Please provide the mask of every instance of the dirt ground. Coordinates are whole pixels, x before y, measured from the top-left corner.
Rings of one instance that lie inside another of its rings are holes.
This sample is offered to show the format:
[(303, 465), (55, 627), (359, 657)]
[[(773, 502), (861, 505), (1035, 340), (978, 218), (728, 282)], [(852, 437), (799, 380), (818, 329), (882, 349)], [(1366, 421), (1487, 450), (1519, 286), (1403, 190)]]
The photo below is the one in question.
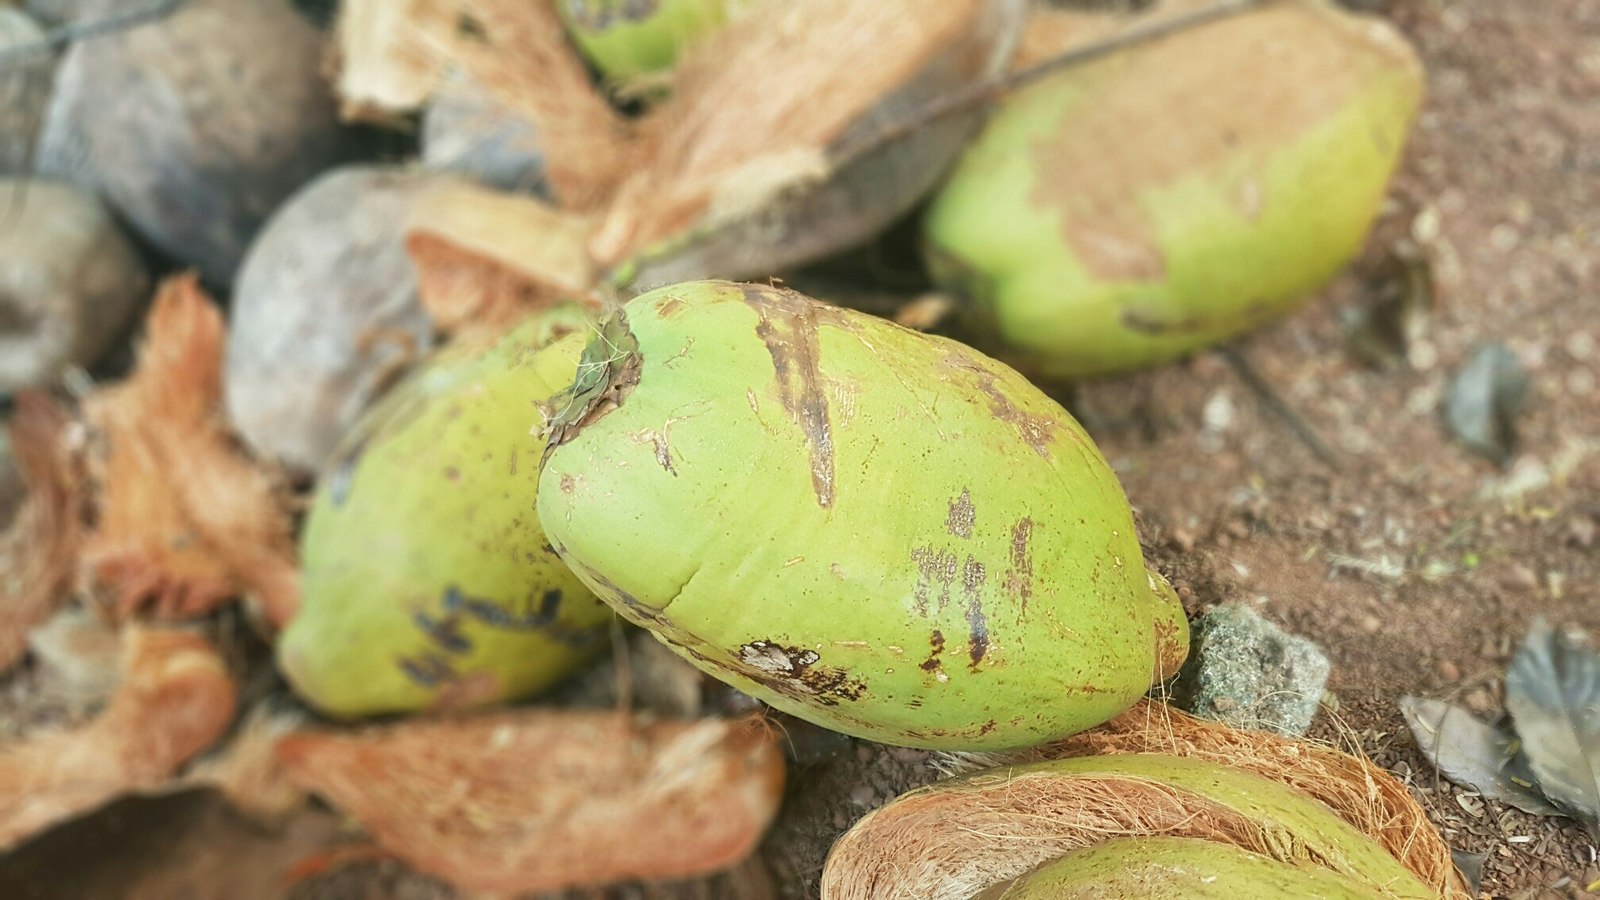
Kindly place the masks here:
[[(1429, 71), (1430, 97), (1389, 207), (1362, 260), (1305, 311), (1242, 342), (1236, 351), (1333, 450), (1337, 468), (1319, 459), (1216, 353), (1139, 376), (1080, 386), (1070, 400), (1122, 477), (1140, 516), (1149, 553), (1180, 589), (1192, 613), (1223, 601), (1243, 600), (1325, 648), (1333, 662), (1330, 703), (1313, 736), (1360, 749), (1410, 783), (1453, 848), (1486, 854), (1484, 897), (1575, 897), (1600, 876), (1596, 847), (1581, 828), (1567, 821), (1531, 817), (1448, 784), (1426, 763), (1401, 718), (1395, 701), (1408, 694), (1454, 699), (1489, 717), (1501, 711), (1501, 675), (1534, 616), (1600, 633), (1600, 203), (1600, 4), (1592, 0), (1394, 0), (1387, 11), (1421, 48)], [(189, 840), (230, 846), (258, 861), (260, 897), (282, 896), (279, 860), (309, 857), (338, 830), (323, 812), (272, 842), (207, 799), (119, 803), (107, 821), (57, 833), (0, 862), (0, 895), (38, 898), (67, 896), (39, 878), (68, 860), (101, 859), (84, 868), (72, 897), (179, 896), (212, 875), (138, 875), (139, 868), (172, 867)], [(857, 816), (931, 776), (925, 753), (844, 742), (794, 724), (799, 755), (786, 811), (763, 852), (782, 896), (810, 897), (826, 846)], [(1532, 380), (1514, 459), (1501, 468), (1452, 441), (1439, 412), (1450, 379), (1481, 341), (1500, 340), (1516, 352)], [(1434, 313), (1402, 364), (1375, 368), (1350, 351), (1349, 324), (1397, 288), (1386, 262), (1396, 251), (1420, 254), (1434, 280)], [(307, 870), (289, 895), (302, 900), (450, 897), (444, 887), (380, 862)], [(701, 884), (676, 891), (613, 890), (607, 897), (728, 897), (728, 888)], [(99, 852), (159, 830), (161, 852)]]
[[(1078, 406), (1139, 509), (1159, 564), (1176, 573), (1195, 608), (1230, 599), (1246, 600), (1328, 650), (1339, 711), (1318, 725), (1318, 737), (1357, 740), (1363, 750), (1412, 784), (1453, 848), (1489, 853), (1482, 890), (1495, 897), (1577, 896), (1600, 876), (1595, 844), (1572, 823), (1528, 816), (1439, 781), (1416, 747), (1395, 705), (1404, 694), (1456, 699), (1487, 715), (1501, 710), (1501, 674), (1533, 617), (1600, 631), (1600, 295), (1600, 5), (1586, 0), (1400, 0), (1390, 13), (1421, 48), (1429, 71), (1430, 95), (1391, 206), (1363, 261), (1305, 312), (1244, 342), (1240, 351), (1338, 455), (1338, 472), (1320, 462), (1217, 357), (1079, 391)], [(1532, 383), (1515, 459), (1503, 470), (1454, 443), (1441, 423), (1441, 402), (1450, 378), (1480, 341), (1504, 341), (1527, 368)], [(1382, 296), (1383, 258), (1402, 241), (1419, 245), (1433, 266), (1437, 311), (1402, 368), (1373, 371), (1347, 351), (1344, 322)]]

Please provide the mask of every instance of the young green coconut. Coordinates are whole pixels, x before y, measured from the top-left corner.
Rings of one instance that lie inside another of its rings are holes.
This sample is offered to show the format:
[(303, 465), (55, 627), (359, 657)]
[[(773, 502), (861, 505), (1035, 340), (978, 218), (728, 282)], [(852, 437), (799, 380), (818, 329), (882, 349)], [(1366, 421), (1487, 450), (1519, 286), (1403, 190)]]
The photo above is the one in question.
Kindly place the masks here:
[(589, 60), (610, 83), (625, 85), (641, 77), (670, 69), (686, 45), (715, 31), (742, 7), (750, 5), (755, 0), (558, 0), (556, 7), (567, 32)]
[(452, 346), (410, 376), (370, 411), (346, 439), (321, 482), (302, 537), (303, 606), (278, 643), (279, 664), (298, 694), (326, 714), (348, 716), (472, 706), (528, 695), (553, 685), (604, 646), (612, 617), (552, 551), (528, 502), (538, 476), (540, 403), (573, 381), (587, 321), (576, 307), (565, 307), (526, 322), (486, 352)]
[(1128, 503), (1112, 471), (1078, 423), (1016, 372), (962, 345), (772, 287), (701, 281), (660, 289), (630, 301), (587, 348), (574, 389), (552, 401), (553, 429), (536, 500), (539, 516), (556, 551), (601, 598), (714, 677), (810, 722), (882, 743), (971, 750), (1031, 745), (1096, 725), (1128, 707), (1155, 682), (1176, 672), (1187, 651), (1187, 622), (1170, 586), (1144, 566)]
[[(863, 818), (833, 846), (823, 877), (824, 900), (948, 900), (1092, 896), (1209, 897), (1225, 887), (1240, 900), (1286, 896), (1340, 898), (1438, 898), (1438, 894), (1379, 845), (1321, 803), (1273, 779), (1204, 760), (1153, 753), (1073, 758), (991, 770), (939, 783), (904, 795)], [(1052, 892), (1047, 888), (1091, 885), (1129, 887), (1131, 894)]]
[(1423, 95), (1423, 77), (1416, 54), (1392, 27), (1374, 18), (1347, 13), (1319, 0), (1285, 0), (1050, 76), (1007, 97), (934, 200), (924, 223), (928, 263), (939, 282), (965, 299), (974, 329), (1020, 367), (1058, 378), (1088, 377), (1160, 363), (1233, 336), (1296, 307), (1358, 252), (1381, 203)]

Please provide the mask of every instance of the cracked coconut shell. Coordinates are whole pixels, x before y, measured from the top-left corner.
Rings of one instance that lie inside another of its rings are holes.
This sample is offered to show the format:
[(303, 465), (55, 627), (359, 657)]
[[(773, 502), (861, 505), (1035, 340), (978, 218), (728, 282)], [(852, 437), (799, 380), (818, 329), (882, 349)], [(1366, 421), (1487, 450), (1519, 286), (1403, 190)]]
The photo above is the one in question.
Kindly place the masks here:
[(556, 398), (552, 442), (539, 483), (538, 514), (557, 552), (600, 597), (711, 675), (790, 713), (837, 731), (887, 743), (946, 750), (1026, 746), (1088, 728), (1119, 713), (1182, 663), (1188, 628), (1171, 587), (1144, 566), (1128, 503), (1113, 473), (1078, 422), (1015, 372), (962, 345), (768, 286), (699, 281), (662, 289), (634, 299), (590, 344), (573, 394)]
[(1161, 363), (1240, 333), (1295, 308), (1357, 254), (1377, 213), (1422, 98), (1422, 72), (1416, 54), (1390, 25), (1313, 0), (1294, 0), (1199, 27), (1047, 78), (1008, 96), (938, 193), (924, 221), (926, 257), (938, 281), (967, 300), (969, 319), (1000, 354), (1025, 369), (1056, 377), (1087, 377)]
[(573, 381), (586, 320), (577, 307), (564, 307), (519, 326), (486, 352), (451, 346), (396, 387), (350, 432), (321, 481), (302, 538), (303, 606), (278, 644), (279, 664), (298, 693), (325, 714), (352, 716), (479, 705), (532, 694), (555, 683), (604, 646), (612, 616), (549, 548), (531, 504), (542, 450), (540, 404)]

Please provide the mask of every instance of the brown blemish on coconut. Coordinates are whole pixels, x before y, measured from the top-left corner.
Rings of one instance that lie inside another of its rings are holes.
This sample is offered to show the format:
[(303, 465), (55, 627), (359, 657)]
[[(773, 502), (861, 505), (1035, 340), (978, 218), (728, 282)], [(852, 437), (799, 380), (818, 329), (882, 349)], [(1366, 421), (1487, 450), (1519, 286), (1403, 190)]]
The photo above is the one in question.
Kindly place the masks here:
[(971, 539), (975, 523), (975, 509), (968, 489), (963, 489), (960, 497), (950, 503), (947, 519), (946, 527), (950, 534), (965, 539)]
[(1179, 335), (1198, 331), (1227, 330), (1242, 329), (1270, 315), (1272, 311), (1269, 304), (1256, 300), (1239, 309), (1208, 316), (1196, 316), (1174, 319), (1162, 319), (1142, 310), (1134, 308), (1124, 309), (1119, 316), (1121, 323), (1130, 330), (1153, 336)]
[[(918, 568), (918, 580), (913, 592), (913, 601), (918, 614), (925, 617), (943, 610), (950, 603), (951, 590), (958, 575), (958, 561), (954, 554), (946, 550), (935, 551), (931, 546), (914, 548), (912, 558)], [(935, 604), (932, 594), (932, 587), (936, 582), (941, 588)]]
[(1165, 279), (1167, 272), (1166, 258), (1154, 238), (1147, 223), (1130, 221), (1119, 222), (1108, 218), (1094, 221), (1063, 223), (1063, 232), (1076, 257), (1091, 275), (1102, 281), (1160, 281)]
[(827, 509), (834, 501), (834, 445), (829, 417), (829, 405), (820, 372), (820, 347), (818, 329), (819, 304), (793, 292), (742, 284), (745, 301), (758, 313), (757, 333), (767, 348), (773, 364), (781, 404), (804, 433), (809, 451), (813, 488), (818, 506)]
[(570, 474), (564, 474), (559, 478), (558, 486), (561, 493), (570, 497), (574, 492), (576, 484), (576, 479)]
[(1010, 566), (1007, 572), (1004, 584), (1004, 590), (1019, 601), (1020, 611), (1019, 617), (1026, 615), (1028, 603), (1032, 594), (1032, 564), (1029, 544), (1033, 532), (1034, 524), (1032, 518), (1024, 517), (1013, 526), (1010, 543)]
[(674, 317), (686, 308), (685, 302), (679, 297), (675, 296), (670, 296), (657, 305), (657, 314), (659, 319), (669, 319)]
[(784, 645), (770, 640), (756, 640), (740, 646), (736, 657), (740, 674), (781, 694), (797, 698), (809, 699), (827, 706), (837, 705), (841, 700), (858, 700), (866, 690), (865, 684), (842, 669), (820, 665), (820, 654), (810, 649)]
[(989, 649), (990, 643), (987, 621), (981, 599), (981, 589), (986, 577), (985, 566), (969, 555), (963, 568), (962, 581), (967, 603), (966, 618), (969, 628), (969, 643), (970, 671), (976, 671)]
[(961, 374), (985, 398), (992, 416), (1013, 426), (1023, 440), (1030, 445), (1041, 458), (1051, 458), (1050, 446), (1060, 425), (1055, 420), (1023, 410), (1014, 403), (999, 383), (999, 375), (971, 357), (966, 349), (956, 345), (946, 356), (942, 364), (944, 368)]
[(1155, 654), (1157, 669), (1157, 680), (1164, 680), (1177, 674), (1186, 661), (1188, 652), (1188, 642), (1181, 633), (1177, 623), (1163, 619), (1158, 619), (1154, 622)]
[(925, 672), (934, 673), (941, 670), (942, 664), (939, 658), (945, 647), (945, 638), (941, 630), (935, 628), (930, 634), (930, 656), (919, 666)]

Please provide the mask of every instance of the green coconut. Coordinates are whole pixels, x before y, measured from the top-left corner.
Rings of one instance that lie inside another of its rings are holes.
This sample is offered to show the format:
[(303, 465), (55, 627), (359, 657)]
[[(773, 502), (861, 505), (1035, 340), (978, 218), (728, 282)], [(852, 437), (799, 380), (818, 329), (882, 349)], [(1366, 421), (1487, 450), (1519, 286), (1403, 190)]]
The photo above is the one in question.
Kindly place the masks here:
[[(1068, 854), (1123, 839), (1184, 838), (1210, 845), (1205, 851), (1167, 847), (1163, 854), (1193, 864), (1227, 866), (1235, 879), (1250, 873), (1232, 851), (1334, 877), (1305, 876), (1306, 891), (1319, 884), (1340, 885), (1346, 893), (1268, 893), (1281, 869), (1240, 890), (1240, 898), (1291, 896), (1433, 898), (1437, 896), (1389, 852), (1319, 802), (1278, 781), (1213, 762), (1161, 754), (1124, 754), (1059, 760), (994, 769), (942, 782), (908, 793), (862, 818), (832, 847), (822, 880), (823, 900), (880, 900), (892, 897), (925, 900), (963, 900), (1035, 873), (1037, 867)], [(1118, 850), (1069, 867), (1072, 878), (1083, 878), (1088, 867), (1107, 867)], [(1108, 896), (1212, 896), (1181, 890), (1192, 876), (1187, 873), (1167, 894), (1138, 892)], [(1124, 863), (1135, 863), (1136, 852), (1125, 847), (1119, 851)], [(1075, 895), (1024, 892), (1020, 897)], [(1147, 859), (1141, 864), (1159, 869), (1161, 863)]]
[(886, 743), (933, 748), (998, 748), (1035, 744), (1098, 724), (1126, 708), (1183, 661), (1188, 627), (1171, 587), (1144, 564), (1127, 500), (1113, 472), (1077, 421), (1017, 373), (967, 347), (773, 287), (694, 281), (654, 291), (630, 301), (589, 346), (575, 391), (561, 398), (536, 502), (546, 532), (564, 560), (601, 598), (709, 674), (784, 711), (832, 729)]
[(923, 226), (928, 264), (939, 282), (968, 301), (970, 324), (1004, 357), (1027, 370), (1065, 379), (1094, 376), (1168, 361), (1266, 322), (1303, 302), (1358, 252), (1377, 213), (1421, 101), (1424, 78), (1415, 52), (1390, 25), (1312, 0), (1292, 0), (1200, 27), (1047, 78), (1008, 97), (931, 204)]
[(719, 29), (740, 7), (749, 5), (753, 0), (559, 0), (557, 10), (571, 37), (591, 63), (612, 83), (625, 84), (643, 76), (670, 70), (685, 46)]
[(531, 506), (543, 444), (539, 405), (572, 382), (585, 340), (582, 314), (569, 310), (528, 321), (488, 350), (446, 349), (390, 392), (348, 435), (320, 483), (302, 536), (303, 606), (278, 643), (279, 665), (298, 694), (324, 713), (344, 717), (478, 705), (534, 694), (563, 678), (604, 646), (613, 614), (586, 589), (550, 548)]
[(1070, 853), (1012, 881), (985, 891), (977, 900), (1099, 900), (1118, 897), (1158, 900), (1281, 900), (1288, 897), (1304, 900), (1382, 900), (1389, 896), (1378, 889), (1314, 865), (1279, 862), (1270, 857), (1204, 839), (1151, 837), (1115, 839)]

